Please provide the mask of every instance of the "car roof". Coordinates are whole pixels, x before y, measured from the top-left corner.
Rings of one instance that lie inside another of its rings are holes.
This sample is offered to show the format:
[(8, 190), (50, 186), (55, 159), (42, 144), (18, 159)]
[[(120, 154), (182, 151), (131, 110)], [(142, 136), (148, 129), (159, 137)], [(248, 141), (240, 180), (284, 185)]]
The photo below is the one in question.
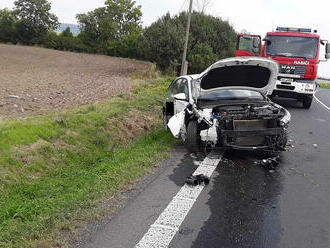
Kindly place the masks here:
[(178, 77), (177, 79), (182, 78), (189, 79), (187, 80), (194, 79), (198, 79), (200, 76), (200, 74), (192, 74), (190, 75), (186, 75)]

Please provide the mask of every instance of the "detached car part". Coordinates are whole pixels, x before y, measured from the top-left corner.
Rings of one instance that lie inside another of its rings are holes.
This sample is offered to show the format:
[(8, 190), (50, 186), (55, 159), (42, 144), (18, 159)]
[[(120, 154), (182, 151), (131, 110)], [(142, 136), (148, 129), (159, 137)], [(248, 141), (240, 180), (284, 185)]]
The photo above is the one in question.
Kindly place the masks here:
[(190, 176), (186, 179), (186, 183), (191, 186), (195, 186), (203, 184), (208, 185), (210, 181), (210, 179), (206, 176), (202, 174), (198, 174), (200, 175), (192, 175)]

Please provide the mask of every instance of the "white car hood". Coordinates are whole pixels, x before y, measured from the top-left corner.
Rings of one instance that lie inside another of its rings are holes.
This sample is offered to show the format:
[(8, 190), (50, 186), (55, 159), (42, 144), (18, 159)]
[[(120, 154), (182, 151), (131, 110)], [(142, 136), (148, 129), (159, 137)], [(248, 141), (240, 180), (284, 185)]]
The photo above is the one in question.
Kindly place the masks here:
[(278, 75), (279, 67), (278, 63), (272, 60), (259, 57), (236, 57), (222, 60), (215, 63), (202, 73), (200, 75), (199, 81), (200, 83), (201, 91), (211, 91), (217, 89), (245, 89), (258, 91), (266, 95), (270, 95), (274, 89)]

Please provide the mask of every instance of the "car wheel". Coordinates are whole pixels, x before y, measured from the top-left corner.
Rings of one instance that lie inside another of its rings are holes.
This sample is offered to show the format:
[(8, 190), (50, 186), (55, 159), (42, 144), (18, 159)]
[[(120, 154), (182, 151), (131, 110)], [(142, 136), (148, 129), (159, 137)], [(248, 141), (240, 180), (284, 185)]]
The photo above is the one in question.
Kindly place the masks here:
[(284, 151), (287, 145), (288, 141), (288, 130), (286, 129), (283, 130), (282, 138), (282, 142), (281, 147), (283, 150)]
[(187, 148), (190, 152), (199, 152), (200, 148), (201, 139), (200, 137), (200, 133), (198, 129), (198, 124), (196, 120), (193, 120), (188, 123), (186, 131), (186, 137), (185, 144)]
[(312, 103), (313, 97), (314, 96), (305, 96), (303, 99), (303, 108), (308, 109), (310, 108)]

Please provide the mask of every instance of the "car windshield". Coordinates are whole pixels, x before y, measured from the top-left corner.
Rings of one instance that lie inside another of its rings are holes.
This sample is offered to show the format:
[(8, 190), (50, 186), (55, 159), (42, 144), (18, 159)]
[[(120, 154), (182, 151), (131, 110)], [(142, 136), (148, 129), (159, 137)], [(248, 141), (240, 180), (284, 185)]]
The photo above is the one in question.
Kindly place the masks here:
[(203, 102), (209, 102), (223, 100), (264, 100), (264, 96), (259, 92), (251, 90), (241, 90), (228, 89), (224, 90), (217, 90), (209, 92), (204, 92), (200, 94), (199, 100)]
[(265, 37), (269, 42), (266, 47), (266, 54), (272, 56), (277, 56), (290, 57), (299, 58), (312, 59), (316, 58), (317, 54), (318, 44), (318, 39), (316, 38), (303, 37), (289, 36), (278, 36), (273, 35)]

